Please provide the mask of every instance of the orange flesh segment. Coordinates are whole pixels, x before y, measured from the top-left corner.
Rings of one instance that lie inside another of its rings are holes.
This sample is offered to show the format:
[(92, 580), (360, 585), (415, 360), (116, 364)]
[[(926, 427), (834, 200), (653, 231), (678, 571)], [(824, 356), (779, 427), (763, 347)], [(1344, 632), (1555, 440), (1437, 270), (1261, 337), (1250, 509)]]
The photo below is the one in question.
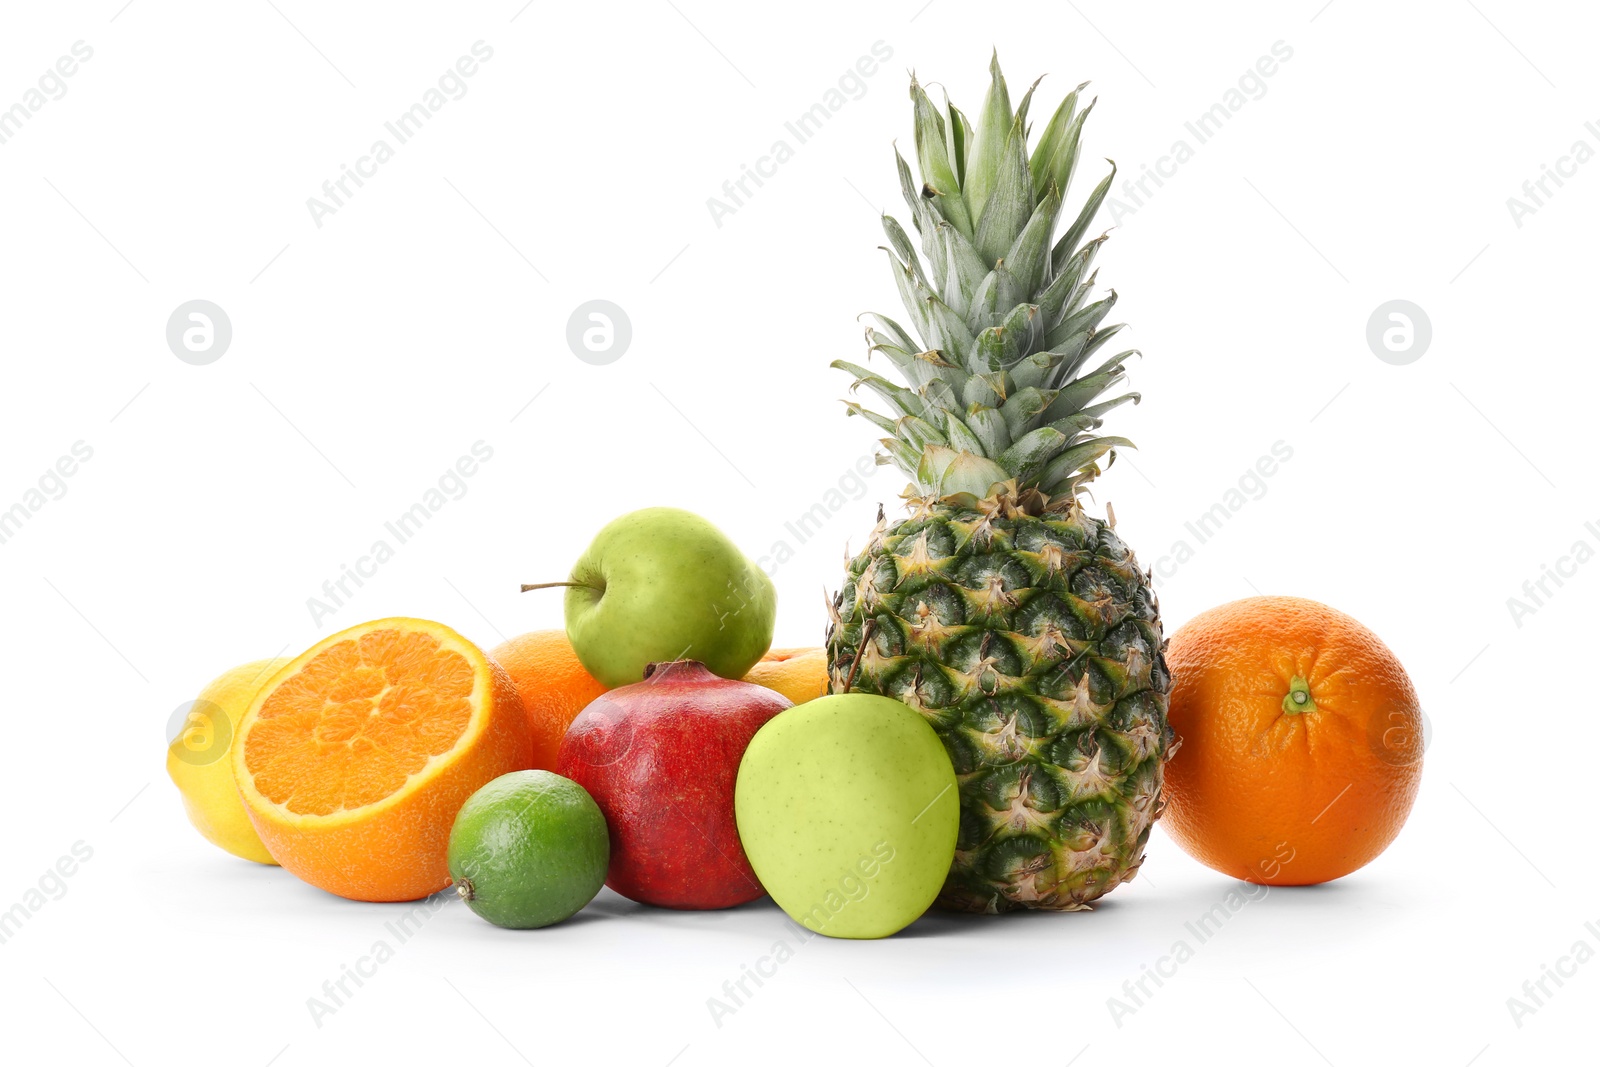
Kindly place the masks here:
[(247, 739), (244, 760), (259, 795), (297, 815), (328, 815), (372, 805), (396, 793), (434, 758), (454, 749), (471, 722), (474, 670), (466, 658), (425, 633), (389, 629), (373, 631), (329, 647), (278, 686), (263, 703)]

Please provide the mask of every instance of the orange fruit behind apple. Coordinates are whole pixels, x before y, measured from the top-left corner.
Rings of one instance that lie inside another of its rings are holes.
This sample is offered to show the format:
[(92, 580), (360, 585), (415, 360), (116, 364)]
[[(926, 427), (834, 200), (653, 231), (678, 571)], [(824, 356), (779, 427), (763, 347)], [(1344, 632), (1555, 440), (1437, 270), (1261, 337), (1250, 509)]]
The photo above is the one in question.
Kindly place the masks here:
[(561, 741), (570, 724), (587, 705), (608, 690), (585, 670), (563, 630), (541, 630), (513, 637), (491, 650), (488, 655), (505, 670), (521, 697), (526, 713), (533, 752), (531, 768), (554, 771)]
[(827, 694), (828, 671), (826, 650), (820, 647), (771, 649), (745, 676), (744, 680), (773, 690), (788, 698), (796, 706)]

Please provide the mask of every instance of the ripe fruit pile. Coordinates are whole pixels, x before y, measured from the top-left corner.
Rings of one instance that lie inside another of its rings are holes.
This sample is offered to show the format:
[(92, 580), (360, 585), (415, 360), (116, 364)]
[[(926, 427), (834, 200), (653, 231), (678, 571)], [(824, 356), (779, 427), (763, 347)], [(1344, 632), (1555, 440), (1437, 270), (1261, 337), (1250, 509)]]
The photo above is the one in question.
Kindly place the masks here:
[(888, 415), (846, 405), (884, 432), (885, 457), (912, 478), (907, 515), (880, 519), (831, 601), (825, 648), (770, 650), (778, 602), (771, 579), (705, 518), (668, 507), (631, 512), (603, 527), (565, 579), (522, 588), (564, 587), (565, 630), (523, 634), (486, 653), (446, 625), (407, 617), (371, 621), (324, 639), (292, 660), (249, 663), (212, 681), (169, 749), (168, 766), (193, 824), (216, 845), (359, 901), (413, 900), (453, 885), (472, 910), (497, 926), (546, 927), (581, 910), (604, 885), (641, 904), (680, 909), (731, 908), (767, 894), (798, 923), (834, 937), (893, 935), (935, 903), (956, 911), (1081, 910), (1136, 875), (1157, 818), (1200, 861), (1237, 878), (1286, 886), (1338, 878), (1374, 859), (1397, 835), (1419, 787), (1423, 737), (1417, 697), (1396, 658), (1358, 622), (1312, 601), (1262, 597), (1212, 609), (1165, 642), (1152, 580), (1106, 519), (1084, 510), (1084, 490), (1130, 441), (1097, 433), (1105, 415), (1139, 394), (1109, 396), (1133, 350), (1093, 359), (1121, 327), (1102, 326), (1116, 295), (1095, 299), (1094, 259), (1105, 237), (1087, 238), (1112, 176), (1100, 180), (1075, 216), (1062, 214), (1090, 104), (1069, 93), (1029, 150), (1031, 89), (1014, 108), (997, 62), (976, 122), (911, 82), (919, 182), (897, 161), (916, 240), (885, 215), (890, 263), (910, 328), (876, 315), (867, 340), (906, 383), (837, 361), (892, 409)]

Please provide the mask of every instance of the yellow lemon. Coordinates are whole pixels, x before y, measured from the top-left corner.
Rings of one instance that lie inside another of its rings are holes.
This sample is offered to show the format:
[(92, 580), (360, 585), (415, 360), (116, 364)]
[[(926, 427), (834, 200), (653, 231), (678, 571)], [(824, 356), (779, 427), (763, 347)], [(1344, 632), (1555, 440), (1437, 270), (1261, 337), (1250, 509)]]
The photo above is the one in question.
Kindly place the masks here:
[(185, 712), (185, 717), (168, 747), (167, 770), (180, 792), (188, 818), (207, 840), (235, 855), (264, 864), (275, 864), (248, 818), (236, 785), (230, 751), (240, 722), (260, 689), (291, 659), (262, 659), (230, 669), (209, 683)]

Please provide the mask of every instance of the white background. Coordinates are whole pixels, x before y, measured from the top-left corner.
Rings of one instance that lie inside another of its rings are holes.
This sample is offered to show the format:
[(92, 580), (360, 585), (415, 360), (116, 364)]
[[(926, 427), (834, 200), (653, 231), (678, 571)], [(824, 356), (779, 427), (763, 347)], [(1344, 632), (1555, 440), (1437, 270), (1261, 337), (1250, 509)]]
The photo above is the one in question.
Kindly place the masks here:
[[(1590, 1059), (1600, 961), (1586, 964), (1518, 1027), (1506, 1001), (1600, 925), (1585, 759), (1595, 748), (1593, 562), (1519, 621), (1506, 602), (1581, 539), (1600, 548), (1592, 443), (1594, 254), (1600, 162), (1586, 164), (1518, 227), (1505, 202), (1600, 124), (1591, 12), (1501, 0), (1202, 5), (642, 2), (339, 5), (103, 0), (7, 7), (0, 17), (0, 107), (10, 107), (79, 39), (94, 55), (0, 150), (4, 378), (0, 508), (14, 504), (80, 439), (94, 454), (0, 551), (7, 687), (0, 910), (17, 902), (79, 840), (94, 854), (0, 951), (0, 1044), (86, 1063), (579, 1062), (1124, 1063), (1149, 1057), (1198, 1062), (1505, 1064)], [(1106, 1003), (1238, 885), (1192, 862), (1157, 830), (1143, 874), (1091, 914), (927, 919), (887, 943), (809, 942), (719, 1027), (706, 1004), (786, 933), (769, 903), (717, 915), (647, 912), (607, 893), (574, 922), (536, 933), (501, 932), (451, 901), (320, 1028), (306, 1001), (371, 950), (399, 908), (345, 902), (212, 849), (189, 828), (162, 766), (167, 716), (226, 666), (306, 646), (335, 627), (394, 613), (439, 618), (482, 642), (560, 623), (558, 595), (518, 595), (518, 582), (558, 579), (602, 522), (633, 507), (669, 503), (708, 515), (755, 556), (786, 540), (796, 556), (778, 570), (780, 646), (821, 642), (824, 590), (905, 479), (884, 468), (806, 544), (785, 531), (871, 449), (872, 428), (844, 417), (834, 358), (862, 359), (859, 311), (898, 312), (874, 210), (901, 211), (889, 142), (910, 143), (907, 68), (976, 112), (993, 43), (1017, 93), (1043, 72), (1036, 118), (1081, 79), (1099, 93), (1074, 202), (1113, 157), (1134, 178), (1280, 40), (1294, 55), (1162, 188), (1123, 218), (1099, 265), (1144, 356), (1131, 370), (1145, 403), (1116, 413), (1115, 430), (1140, 442), (1098, 489), (1147, 566), (1187, 538), (1196, 553), (1160, 585), (1169, 631), (1203, 608), (1257, 591), (1313, 596), (1359, 616), (1409, 667), (1436, 732), (1412, 821), (1385, 856), (1335, 885), (1275, 892), (1243, 909), (1119, 1027)], [(480, 439), (494, 458), (333, 617), (315, 624), (306, 604)], [(305, 205), (481, 39), (494, 57), (320, 229)], [(716, 225), (705, 205), (881, 39), (894, 57), (736, 213)], [(164, 342), (167, 316), (196, 297), (221, 304), (234, 325), (231, 349), (208, 367), (180, 363)], [(633, 344), (610, 366), (581, 363), (564, 342), (570, 312), (597, 297), (627, 310)], [(1396, 297), (1426, 309), (1432, 346), (1409, 366), (1381, 363), (1364, 340), (1368, 315)], [(1294, 456), (1203, 546), (1184, 530), (1280, 440)]]

